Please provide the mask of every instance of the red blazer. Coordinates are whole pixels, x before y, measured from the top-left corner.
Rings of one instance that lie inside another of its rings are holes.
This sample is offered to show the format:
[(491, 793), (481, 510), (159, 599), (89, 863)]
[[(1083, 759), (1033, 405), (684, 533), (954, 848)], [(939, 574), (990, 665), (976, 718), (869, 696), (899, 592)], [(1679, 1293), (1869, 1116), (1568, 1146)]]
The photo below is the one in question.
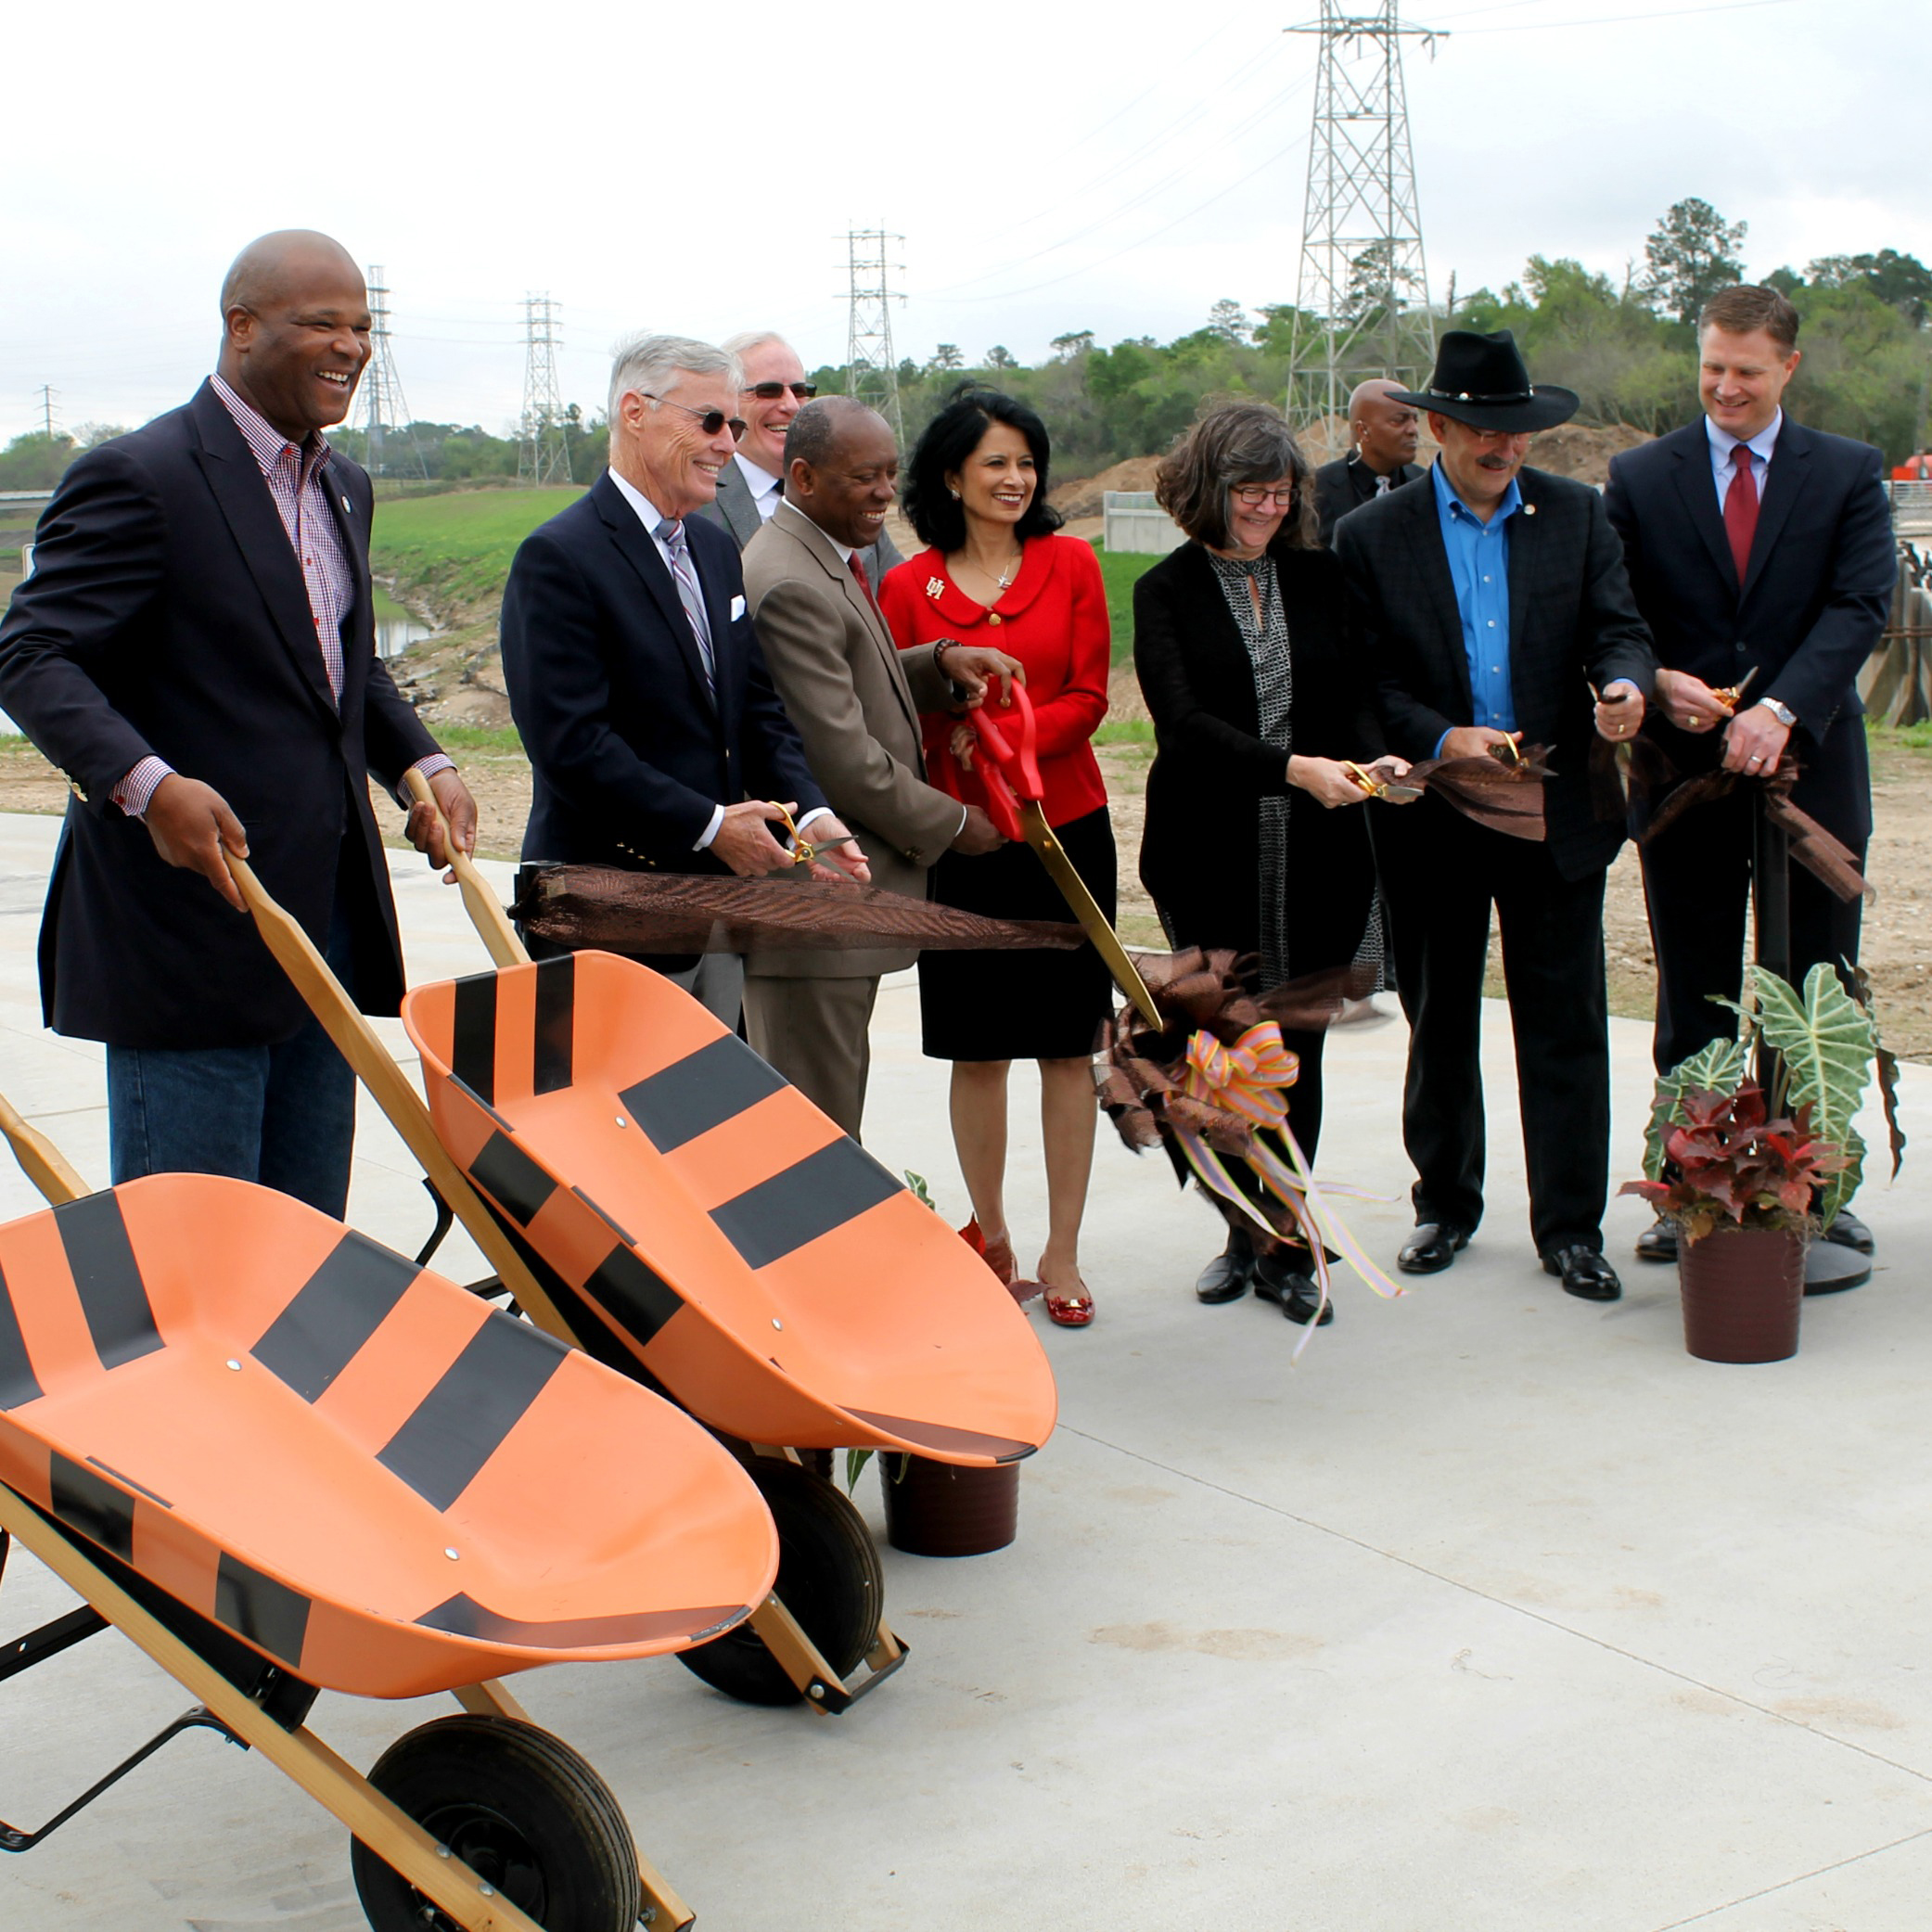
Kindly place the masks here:
[[(1107, 805), (1107, 794), (1090, 739), (1107, 712), (1111, 635), (1103, 577), (1091, 544), (1053, 534), (1026, 542), (1020, 571), (993, 610), (965, 595), (951, 580), (940, 553), (928, 547), (889, 571), (877, 593), (881, 612), (901, 647), (949, 638), (1005, 651), (1024, 664), (1038, 732), (1036, 747), (1047, 823), (1059, 825)], [(955, 718), (928, 711), (921, 718), (929, 782), (966, 802), (984, 805), (985, 794), (977, 772), (960, 771), (948, 748)], [(1017, 717), (1002, 713), (993, 696), (987, 711), (1017, 745)]]

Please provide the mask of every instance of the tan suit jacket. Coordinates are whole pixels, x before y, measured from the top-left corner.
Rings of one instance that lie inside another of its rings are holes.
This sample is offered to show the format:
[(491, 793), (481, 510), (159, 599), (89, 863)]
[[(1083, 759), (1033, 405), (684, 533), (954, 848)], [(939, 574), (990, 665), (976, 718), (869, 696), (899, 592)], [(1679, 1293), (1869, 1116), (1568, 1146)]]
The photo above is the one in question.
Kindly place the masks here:
[[(743, 561), (748, 599), (767, 667), (821, 789), (868, 855), (876, 886), (923, 900), (928, 869), (958, 833), (961, 803), (925, 782), (918, 713), (948, 703), (951, 686), (936, 672), (929, 646), (900, 651), (831, 541), (797, 506), (787, 501), (745, 547)], [(912, 965), (913, 951), (757, 952), (747, 960), (751, 975), (812, 978), (874, 977)]]

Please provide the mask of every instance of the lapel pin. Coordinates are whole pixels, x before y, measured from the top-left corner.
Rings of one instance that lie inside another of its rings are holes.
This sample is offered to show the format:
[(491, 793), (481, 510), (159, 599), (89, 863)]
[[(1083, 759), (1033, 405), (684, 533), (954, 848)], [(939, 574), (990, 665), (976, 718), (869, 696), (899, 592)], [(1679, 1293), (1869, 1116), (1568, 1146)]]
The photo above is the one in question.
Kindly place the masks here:
[(928, 580), (926, 591), (928, 597), (937, 598), (942, 595), (944, 584), (940, 578), (933, 577)]
[(1524, 516), (1532, 517), (1536, 514), (1536, 505), (1532, 503), (1525, 503), (1523, 506)]
[(341, 498), (342, 508), (345, 514), (352, 514), (352, 506), (349, 498), (345, 494)]

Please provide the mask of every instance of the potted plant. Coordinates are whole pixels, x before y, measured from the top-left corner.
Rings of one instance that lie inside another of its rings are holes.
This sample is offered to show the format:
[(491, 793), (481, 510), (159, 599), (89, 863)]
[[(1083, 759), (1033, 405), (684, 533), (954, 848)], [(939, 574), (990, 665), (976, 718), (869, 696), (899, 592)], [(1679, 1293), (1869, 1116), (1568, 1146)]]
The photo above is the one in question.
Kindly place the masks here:
[[(1659, 1079), (1646, 1137), (1644, 1176), (1620, 1191), (1644, 1196), (1676, 1227), (1687, 1349), (1700, 1360), (1765, 1363), (1797, 1352), (1806, 1241), (1830, 1223), (1862, 1181), (1865, 1145), (1852, 1125), (1876, 1062), (1880, 1068), (1895, 1174), (1903, 1143), (1897, 1125), (1890, 1058), (1881, 1048), (1869, 1007), (1850, 996), (1830, 966), (1819, 965), (1809, 974), (1801, 995), (1775, 974), (1752, 966), (1738, 1004), (1739, 1037), (1714, 1042)], [(1759, 1051), (1775, 1074), (1770, 1093), (1748, 1071)]]

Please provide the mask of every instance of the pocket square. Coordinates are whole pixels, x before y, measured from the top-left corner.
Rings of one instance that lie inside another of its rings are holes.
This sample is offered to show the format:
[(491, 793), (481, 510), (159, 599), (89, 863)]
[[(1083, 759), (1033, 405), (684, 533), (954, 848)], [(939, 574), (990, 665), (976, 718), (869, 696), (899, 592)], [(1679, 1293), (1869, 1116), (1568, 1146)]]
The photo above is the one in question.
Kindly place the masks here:
[(732, 600), (729, 614), (730, 621), (735, 622), (745, 616), (747, 608), (745, 596), (741, 595), (735, 595)]

